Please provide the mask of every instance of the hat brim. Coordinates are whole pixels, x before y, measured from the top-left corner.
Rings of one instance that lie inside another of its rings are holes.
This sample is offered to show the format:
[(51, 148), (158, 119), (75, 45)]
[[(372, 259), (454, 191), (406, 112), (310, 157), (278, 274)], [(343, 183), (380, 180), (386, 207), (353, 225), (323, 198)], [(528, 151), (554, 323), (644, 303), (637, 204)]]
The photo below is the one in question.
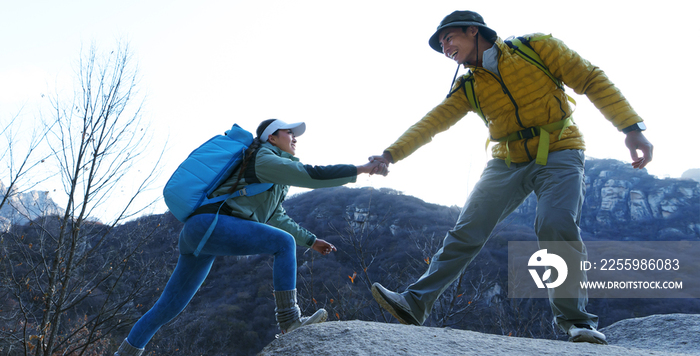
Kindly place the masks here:
[(459, 21), (457, 22), (452, 22), (439, 27), (435, 32), (429, 39), (429, 44), (431, 48), (440, 53), (443, 53), (442, 47), (440, 43), (439, 35), (442, 30), (449, 27), (479, 26), (481, 31), (486, 39), (493, 39), (497, 34), (495, 31), (486, 26), (481, 23), (472, 21)]
[(287, 129), (292, 130), (293, 134), (296, 136), (300, 136), (305, 132), (306, 126), (304, 122), (300, 122), (296, 123), (293, 123), (284, 125), (283, 127), (279, 127), (279, 129)]
[(262, 136), (260, 138), (263, 142), (267, 142), (268, 136), (281, 129), (284, 130), (291, 130), (295, 137), (301, 136), (305, 132), (306, 126), (304, 122), (292, 123), (288, 124), (278, 119), (270, 124), (263, 132)]

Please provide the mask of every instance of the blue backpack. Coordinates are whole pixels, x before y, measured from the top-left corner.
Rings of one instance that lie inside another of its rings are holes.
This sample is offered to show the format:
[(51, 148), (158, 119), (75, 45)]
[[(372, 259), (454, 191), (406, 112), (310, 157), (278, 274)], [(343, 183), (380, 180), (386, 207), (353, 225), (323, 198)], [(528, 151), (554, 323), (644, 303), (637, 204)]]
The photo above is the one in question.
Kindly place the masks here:
[[(273, 183), (263, 183), (251, 184), (238, 191), (211, 199), (207, 197), (233, 174), (234, 170), (239, 166), (245, 156), (245, 151), (253, 141), (253, 135), (236, 124), (223, 135), (218, 135), (212, 138), (193, 151), (177, 168), (166, 184), (163, 191), (164, 201), (171, 212), (178, 220), (185, 222), (194, 211), (201, 206), (214, 203), (221, 202), (220, 209), (226, 200), (239, 196), (252, 196), (264, 192), (272, 187)], [(195, 253), (197, 255), (213, 230), (218, 220), (218, 210), (217, 215), (209, 229), (201, 241)]]

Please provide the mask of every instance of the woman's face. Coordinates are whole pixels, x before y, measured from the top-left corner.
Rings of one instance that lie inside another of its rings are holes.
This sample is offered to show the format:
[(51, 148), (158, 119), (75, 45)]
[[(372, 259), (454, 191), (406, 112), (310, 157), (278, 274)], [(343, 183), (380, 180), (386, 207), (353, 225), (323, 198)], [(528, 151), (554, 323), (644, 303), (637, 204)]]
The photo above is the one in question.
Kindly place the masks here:
[(291, 129), (286, 129), (284, 130), (279, 130), (274, 134), (270, 135), (268, 138), (268, 142), (286, 152), (294, 156), (295, 152), (296, 143), (297, 141)]

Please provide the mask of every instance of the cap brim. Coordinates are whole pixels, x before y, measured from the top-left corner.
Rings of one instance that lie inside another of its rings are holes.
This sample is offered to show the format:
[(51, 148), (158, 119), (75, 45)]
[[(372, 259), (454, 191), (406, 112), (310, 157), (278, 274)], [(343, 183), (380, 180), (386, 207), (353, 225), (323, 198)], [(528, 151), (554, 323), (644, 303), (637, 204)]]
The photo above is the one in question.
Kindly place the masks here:
[(296, 123), (293, 123), (284, 125), (278, 128), (281, 129), (287, 129), (292, 130), (293, 134), (296, 136), (300, 136), (305, 132), (306, 126), (304, 122), (300, 122)]
[(440, 43), (439, 35), (442, 30), (449, 27), (477, 26), (480, 27), (485, 36), (489, 38), (496, 36), (496, 32), (481, 23), (472, 21), (461, 21), (457, 22), (452, 22), (439, 27), (435, 32), (429, 39), (429, 44), (431, 48), (440, 53), (443, 53), (442, 47)]
[(294, 123), (289, 124), (277, 119), (270, 124), (263, 132), (260, 138), (263, 142), (267, 142), (268, 136), (281, 129), (284, 130), (291, 130), (295, 137), (300, 136), (305, 132), (306, 127), (304, 122), (300, 122)]

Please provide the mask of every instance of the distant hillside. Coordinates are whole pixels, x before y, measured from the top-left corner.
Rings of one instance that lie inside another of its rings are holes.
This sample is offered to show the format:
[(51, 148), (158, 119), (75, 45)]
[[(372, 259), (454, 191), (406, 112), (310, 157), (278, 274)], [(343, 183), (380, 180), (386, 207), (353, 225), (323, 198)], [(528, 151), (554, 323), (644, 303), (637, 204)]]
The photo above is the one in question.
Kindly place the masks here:
[[(300, 248), (298, 256), (298, 286), (302, 308), (308, 313), (322, 306), (330, 312), (330, 320), (356, 320), (393, 322), (390, 316), (380, 310), (369, 293), (371, 282), (378, 281), (393, 289), (402, 289), (424, 272), (431, 256), (440, 247), (446, 231), (453, 227), (460, 209), (432, 204), (390, 189), (353, 189), (341, 187), (315, 190), (288, 198), (284, 205), (289, 215), (302, 225), (338, 247), (338, 252), (325, 257)], [(641, 171), (629, 170), (626, 164), (611, 160), (588, 160), (587, 165), (588, 200), (584, 208), (584, 239), (606, 240), (629, 239), (700, 239), (698, 184), (672, 179), (660, 180)], [(490, 241), (460, 279), (442, 295), (425, 325), (477, 331), (493, 334), (560, 340), (566, 337), (552, 328), (550, 306), (545, 299), (510, 299), (506, 297), (506, 245), (509, 240), (535, 240), (533, 224), (536, 199), (533, 195), (518, 211), (497, 227)], [(267, 342), (273, 340), (275, 332), (269, 256), (221, 258), (215, 265), (206, 284), (191, 305), (172, 327), (156, 335), (153, 344), (162, 350), (178, 347), (193, 354), (202, 348), (173, 342), (168, 336), (172, 332), (205, 333), (203, 340), (221, 340), (221, 356), (235, 347), (243, 355), (253, 355)], [(700, 299), (592, 299), (588, 309), (601, 316), (600, 326), (605, 327), (619, 320), (654, 314), (685, 313), (700, 313)], [(638, 212), (636, 205), (647, 208), (644, 214)], [(225, 337), (238, 334), (226, 344)]]
[[(633, 169), (629, 164), (610, 159), (588, 159), (585, 166), (587, 192), (583, 208), (581, 226), (582, 230), (605, 240), (676, 240), (700, 238), (700, 182), (684, 179), (658, 179), (645, 171)], [(533, 221), (536, 207), (536, 197), (532, 194), (512, 217), (521, 222)]]
[(13, 224), (24, 224), (41, 216), (62, 214), (63, 210), (50, 198), (48, 191), (32, 191), (25, 193), (21, 193), (14, 191), (9, 193), (6, 186), (0, 181), (0, 201), (6, 196), (10, 195), (0, 209), (0, 231), (5, 231)]
[(700, 168), (693, 168), (695, 169), (690, 169), (686, 171), (681, 175), (681, 179), (691, 179), (700, 182)]
[[(288, 198), (284, 203), (287, 213), (304, 227), (337, 246), (337, 252), (325, 257), (300, 247), (297, 256), (298, 273), (297, 280), (301, 307), (306, 314), (320, 307), (327, 308), (330, 321), (360, 320), (392, 323), (392, 318), (377, 306), (368, 290), (372, 282), (380, 282), (393, 289), (403, 289), (424, 272), (430, 259), (440, 246), (447, 231), (452, 228), (460, 212), (460, 208), (435, 205), (390, 189), (350, 188), (340, 187), (315, 190)], [(274, 303), (272, 293), (272, 256), (221, 256), (214, 264), (207, 280), (184, 312), (155, 335), (147, 349), (159, 354), (255, 355), (275, 338)], [(659, 179), (614, 160), (589, 160), (586, 164), (587, 197), (583, 212), (582, 227), (584, 240), (700, 240), (700, 183), (689, 180)], [(536, 240), (533, 229), (536, 200), (532, 195), (518, 210), (497, 227), (481, 253), (453, 286), (442, 295), (425, 325), (541, 339), (560, 339), (565, 337), (552, 327), (550, 309), (546, 299), (507, 299), (507, 242), (514, 240)], [(144, 295), (123, 306), (125, 317), (136, 318), (146, 312), (155, 301), (177, 261), (177, 237), (182, 225), (170, 213), (140, 218), (118, 226), (110, 232), (111, 249), (117, 248), (124, 237), (139, 231), (155, 231), (154, 237), (137, 251), (140, 262), (158, 261), (161, 268), (148, 274), (148, 279), (156, 283), (144, 291)], [(588, 309), (601, 317), (600, 326), (605, 327), (619, 320), (656, 314), (687, 313), (700, 314), (700, 299), (592, 299)], [(122, 327), (109, 336), (115, 345), (123, 339), (128, 330)], [(0, 322), (8, 311), (13, 303), (9, 300), (0, 304)], [(34, 229), (16, 227), (16, 231), (31, 240)], [(125, 271), (124, 279), (143, 271), (135, 268)]]

